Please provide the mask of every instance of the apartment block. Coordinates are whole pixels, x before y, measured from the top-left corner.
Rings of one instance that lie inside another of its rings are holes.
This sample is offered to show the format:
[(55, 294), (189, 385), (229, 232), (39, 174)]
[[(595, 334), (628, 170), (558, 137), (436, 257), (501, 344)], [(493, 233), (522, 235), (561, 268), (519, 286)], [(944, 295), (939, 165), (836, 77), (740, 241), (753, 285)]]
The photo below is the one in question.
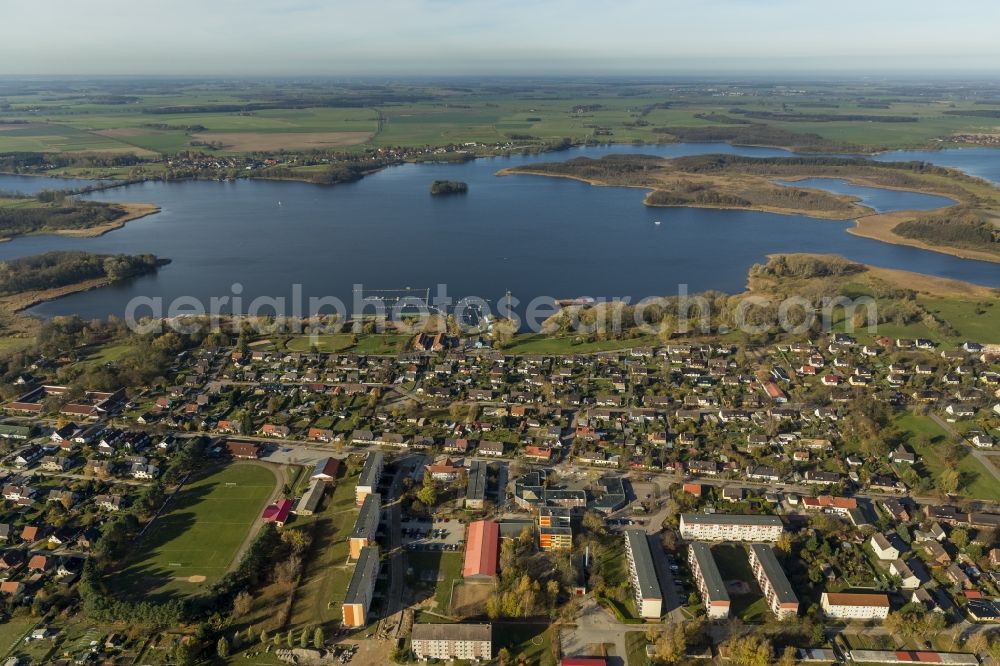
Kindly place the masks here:
[(799, 602), (783, 569), (777, 559), (772, 546), (765, 544), (752, 544), (749, 548), (749, 563), (756, 579), (772, 612), (780, 619), (797, 616), (799, 609)]
[(784, 528), (780, 518), (776, 516), (762, 515), (706, 514), (684, 513), (680, 519), (680, 532), (683, 539), (695, 541), (720, 541), (751, 542), (774, 541), (780, 536)]
[(358, 559), (363, 548), (374, 544), (380, 520), (382, 508), (381, 503), (381, 496), (378, 492), (366, 495), (357, 518), (349, 540), (349, 550), (351, 559)]
[(362, 549), (347, 590), (342, 606), (343, 624), (349, 627), (362, 627), (366, 625), (368, 613), (373, 596), (379, 569), (379, 550), (377, 546), (373, 545)]
[(412, 628), (411, 641), (411, 648), (417, 659), (481, 661), (492, 659), (492, 626), (488, 624), (414, 624)]
[(821, 599), (821, 605), (825, 614), (829, 617), (841, 619), (883, 619), (887, 617), (890, 606), (888, 596), (881, 593), (831, 593), (823, 592)]
[(363, 505), (366, 496), (377, 491), (378, 485), (381, 479), (384, 467), (384, 455), (380, 452), (374, 451), (369, 453), (366, 459), (356, 485), (356, 504), (359, 506)]
[(712, 619), (725, 619), (730, 615), (731, 603), (726, 587), (708, 544), (701, 542), (696, 542), (689, 545), (688, 552), (688, 558), (692, 574), (706, 609), (707, 616)]
[(632, 586), (636, 604), (641, 616), (648, 619), (658, 619), (662, 612), (662, 593), (656, 573), (646, 533), (642, 530), (634, 529), (625, 530), (625, 548), (629, 569), (631, 586)]

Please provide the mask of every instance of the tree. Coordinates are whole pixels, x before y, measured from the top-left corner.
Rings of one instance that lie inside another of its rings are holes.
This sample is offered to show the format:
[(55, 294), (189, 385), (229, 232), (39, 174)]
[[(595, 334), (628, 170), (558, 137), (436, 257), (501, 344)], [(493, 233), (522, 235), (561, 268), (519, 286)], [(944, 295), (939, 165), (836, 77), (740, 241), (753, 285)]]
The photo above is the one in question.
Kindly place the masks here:
[(267, 644), (267, 643), (269, 639), (269, 635), (266, 629), (262, 629), (260, 633), (260, 643), (263, 645)]
[(776, 662), (777, 666), (794, 666), (797, 662), (797, 656), (795, 648), (791, 646), (786, 646), (780, 659)]
[(307, 628), (304, 627), (301, 632), (299, 639), (299, 646), (304, 649), (308, 647), (309, 643), (309, 639), (308, 632)]
[(969, 544), (969, 537), (968, 532), (965, 528), (957, 527), (950, 532), (949, 537), (956, 547), (963, 551)]
[[(669, 622), (654, 642), (654, 652), (656, 661), (665, 664), (675, 664), (683, 660), (687, 646), (686, 635), (682, 624), (675, 622)], [(655, 630), (650, 631), (655, 634)]]
[(218, 640), (216, 648), (217, 654), (220, 658), (224, 659), (228, 657), (230, 652), (230, 646), (228, 641), (225, 636), (221, 636)]
[(325, 640), (324, 633), (322, 627), (316, 627), (313, 633), (313, 647), (318, 650), (323, 649), (325, 644)]
[(426, 506), (432, 506), (436, 504), (437, 496), (436, 490), (433, 484), (425, 484), (416, 494), (416, 499)]
[(295, 648), (295, 643), (293, 629), (288, 629), (286, 636), (286, 644), (289, 649)]
[(767, 638), (758, 634), (752, 633), (741, 636), (737, 636), (730, 639), (725, 643), (730, 662), (738, 666), (769, 666), (772, 661), (772, 645)]
[(959, 487), (960, 477), (959, 471), (953, 468), (948, 468), (941, 472), (938, 482), (938, 486), (941, 491), (947, 494), (952, 494), (956, 493)]
[(253, 598), (247, 591), (242, 591), (235, 596), (233, 603), (233, 617), (238, 618), (248, 614), (252, 608)]

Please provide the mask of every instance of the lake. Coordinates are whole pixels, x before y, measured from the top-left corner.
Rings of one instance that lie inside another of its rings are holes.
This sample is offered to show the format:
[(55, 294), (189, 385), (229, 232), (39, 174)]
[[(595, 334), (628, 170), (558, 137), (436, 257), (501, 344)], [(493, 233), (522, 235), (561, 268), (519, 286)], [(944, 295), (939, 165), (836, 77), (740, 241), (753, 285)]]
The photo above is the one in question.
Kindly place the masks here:
[(808, 178), (794, 181), (776, 180), (775, 183), (786, 186), (818, 189), (837, 194), (850, 195), (858, 198), (860, 204), (878, 213), (885, 213), (906, 210), (930, 210), (953, 205), (955, 201), (947, 197), (917, 192), (901, 191), (884, 188), (860, 186), (841, 179), (831, 178)]
[[(256, 296), (291, 297), (296, 283), (305, 297), (333, 295), (350, 303), (354, 284), (362, 284), (369, 295), (377, 290), (423, 289), (446, 283), (451, 297), (477, 296), (495, 301), (508, 290), (522, 303), (534, 297), (632, 297), (678, 294), (679, 284), (694, 292), (710, 289), (738, 292), (744, 289), (748, 267), (777, 252), (837, 253), (857, 261), (1000, 287), (1000, 265), (873, 241), (845, 233), (853, 223), (756, 212), (643, 206), (643, 190), (592, 186), (573, 180), (527, 176), (496, 177), (497, 170), (516, 165), (614, 153), (642, 153), (668, 157), (719, 152), (758, 156), (789, 155), (788, 151), (712, 144), (673, 144), (660, 146), (585, 147), (546, 155), (482, 159), (463, 164), (408, 164), (389, 168), (355, 183), (332, 186), (267, 181), (142, 183), (94, 193), (92, 199), (159, 204), (163, 211), (98, 238), (75, 239), (56, 236), (31, 236), (0, 244), (0, 260), (62, 248), (112, 253), (151, 253), (174, 260), (156, 274), (100, 290), (76, 294), (37, 306), (29, 311), (42, 316), (77, 314), (89, 318), (123, 314), (126, 302), (135, 297), (193, 297), (206, 304), (212, 296), (231, 296), (236, 282), (245, 304)], [(925, 159), (962, 168), (965, 159), (987, 177), (1000, 171), (981, 163), (1000, 164), (1000, 150), (886, 154), (882, 159)], [(428, 187), (436, 179), (467, 181), (469, 194), (432, 198)], [(913, 194), (878, 190), (879, 206), (905, 208)], [(0, 189), (10, 189), (23, 180), (0, 175)]]

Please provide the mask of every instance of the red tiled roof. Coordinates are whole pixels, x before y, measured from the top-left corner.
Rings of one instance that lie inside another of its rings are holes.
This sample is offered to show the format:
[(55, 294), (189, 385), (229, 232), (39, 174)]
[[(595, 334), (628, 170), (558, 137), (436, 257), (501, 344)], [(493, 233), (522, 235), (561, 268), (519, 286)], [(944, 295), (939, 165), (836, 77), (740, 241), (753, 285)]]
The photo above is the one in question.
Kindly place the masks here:
[(292, 506), (292, 501), (287, 498), (265, 508), (262, 518), (265, 522), (271, 522), (282, 523), (286, 522), (290, 513)]
[(466, 552), (463, 568), (463, 577), (476, 576), (496, 576), (498, 559), (499, 531), (497, 522), (484, 520), (470, 523), (468, 528)]

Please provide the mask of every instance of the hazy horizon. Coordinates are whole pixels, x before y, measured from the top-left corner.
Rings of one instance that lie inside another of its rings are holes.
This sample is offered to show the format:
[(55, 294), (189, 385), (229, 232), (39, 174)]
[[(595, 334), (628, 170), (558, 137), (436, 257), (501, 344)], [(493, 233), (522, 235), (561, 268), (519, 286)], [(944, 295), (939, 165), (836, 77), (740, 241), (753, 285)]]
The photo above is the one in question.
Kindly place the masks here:
[(624, 0), (619, 3), (509, 0), (471, 4), (452, 0), (391, 0), (367, 4), (297, 0), (282, 3), (224, 0), (208, 3), (179, 0), (167, 6), (151, 6), (115, 0), (97, 0), (87, 3), (52, 0), (46, 3), (21, 3), (3, 8), (7, 33), (0, 45), (0, 76), (398, 76), (403, 77), (612, 75), (667, 76), (784, 74), (789, 75), (985, 75), (1000, 72), (1000, 40), (995, 39), (995, 26), (1000, 24), (1000, 3), (960, 0), (947, 4), (886, 0), (876, 3), (845, 0), (835, 7), (806, 0), (709, 0), (693, 6), (676, 0)]

